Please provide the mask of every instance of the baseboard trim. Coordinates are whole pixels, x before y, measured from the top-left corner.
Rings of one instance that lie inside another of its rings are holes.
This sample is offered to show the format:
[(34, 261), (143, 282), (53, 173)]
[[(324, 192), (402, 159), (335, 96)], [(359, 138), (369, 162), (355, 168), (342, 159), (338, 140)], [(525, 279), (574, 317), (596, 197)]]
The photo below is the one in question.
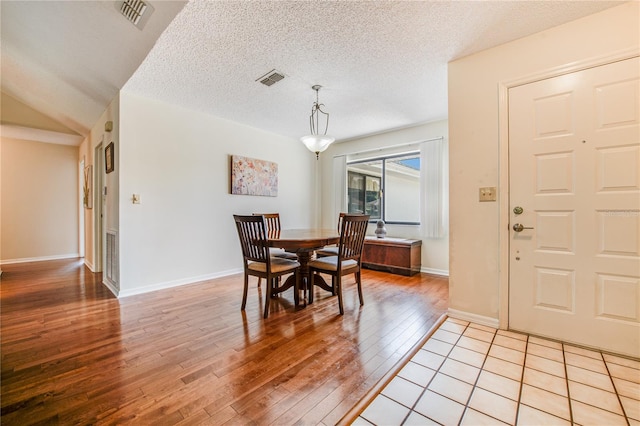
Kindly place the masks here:
[(447, 270), (443, 270), (424, 267), (420, 269), (420, 272), (429, 274), (442, 276), (449, 277), (449, 271)]
[(108, 290), (110, 290), (113, 295), (117, 298), (119, 297), (118, 295), (119, 291), (115, 285), (107, 280), (103, 280), (102, 283)]
[(87, 268), (93, 273), (95, 273), (95, 266), (85, 258), (85, 259), (84, 263)]
[(21, 263), (37, 262), (46, 261), (67, 259), (80, 258), (79, 253), (75, 253), (71, 254), (57, 255), (51, 256), (47, 256), (28, 258), (11, 259), (1, 260), (0, 263), (1, 265), (5, 265)]
[(158, 283), (147, 286), (135, 288), (127, 290), (121, 290), (116, 294), (118, 298), (127, 297), (151, 292), (195, 283), (237, 274), (243, 272), (243, 269), (239, 268), (240, 269), (235, 269), (223, 271), (211, 274), (207, 274), (198, 276), (175, 280)]
[(498, 329), (499, 327), (499, 320), (495, 318), (488, 317), (464, 311), (448, 308), (448, 316), (452, 318), (458, 319)]

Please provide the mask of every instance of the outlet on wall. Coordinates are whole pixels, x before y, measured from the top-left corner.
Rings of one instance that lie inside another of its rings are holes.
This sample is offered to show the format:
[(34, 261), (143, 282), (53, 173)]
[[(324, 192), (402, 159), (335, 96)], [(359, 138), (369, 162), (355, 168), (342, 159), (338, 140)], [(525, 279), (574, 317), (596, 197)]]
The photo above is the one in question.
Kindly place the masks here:
[(479, 189), (479, 201), (481, 202), (492, 201), (496, 201), (496, 187), (482, 187), (480, 188)]

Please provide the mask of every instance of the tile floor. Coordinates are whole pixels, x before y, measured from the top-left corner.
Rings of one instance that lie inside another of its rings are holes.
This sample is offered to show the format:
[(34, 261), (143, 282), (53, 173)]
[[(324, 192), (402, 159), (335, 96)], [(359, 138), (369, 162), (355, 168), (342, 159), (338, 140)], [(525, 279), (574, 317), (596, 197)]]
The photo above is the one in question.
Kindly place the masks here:
[(356, 420), (353, 425), (501, 425), (640, 425), (640, 361), (615, 356), (570, 345), (448, 318)]

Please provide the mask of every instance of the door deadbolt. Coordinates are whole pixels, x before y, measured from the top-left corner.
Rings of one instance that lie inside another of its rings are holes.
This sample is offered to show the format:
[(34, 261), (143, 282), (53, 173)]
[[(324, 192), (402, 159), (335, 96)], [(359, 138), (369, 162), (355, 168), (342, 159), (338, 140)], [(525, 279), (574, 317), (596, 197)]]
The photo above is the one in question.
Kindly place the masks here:
[(513, 212), (514, 214), (519, 215), (523, 213), (523, 208), (519, 206), (517, 206), (513, 208)]
[(519, 223), (517, 223), (513, 225), (513, 230), (516, 232), (521, 232), (525, 229), (535, 229), (532, 227), (526, 227)]

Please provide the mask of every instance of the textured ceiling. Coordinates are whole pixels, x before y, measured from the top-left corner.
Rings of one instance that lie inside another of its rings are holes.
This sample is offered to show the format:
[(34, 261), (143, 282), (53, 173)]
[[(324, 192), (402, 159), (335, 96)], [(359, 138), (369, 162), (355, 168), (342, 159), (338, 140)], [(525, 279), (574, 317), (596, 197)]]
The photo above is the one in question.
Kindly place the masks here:
[[(1, 91), (30, 108), (55, 120), (68, 129), (68, 133), (86, 135), (148, 53), (161, 33), (185, 4), (185, 2), (161, 2), (156, 5), (149, 21), (142, 31), (125, 19), (117, 10), (115, 1), (0, 1)], [(2, 113), (3, 125), (6, 121), (7, 113)], [(41, 121), (41, 128), (47, 128), (47, 122)], [(11, 122), (12, 126), (26, 123)]]
[[(154, 41), (145, 39), (139, 50), (136, 42), (120, 39), (122, 33), (139, 31), (128, 22), (112, 19), (113, 2), (14, 2), (34, 4), (9, 7), (2, 1), (2, 89), (37, 110), (58, 119), (79, 133), (91, 127), (121, 86), (125, 91), (179, 105), (294, 138), (308, 133), (308, 117), (315, 95), (310, 86), (321, 84), (320, 99), (332, 116), (328, 132), (340, 140), (447, 117), (447, 62), (602, 10), (623, 2), (587, 1), (293, 1), (193, 1), (177, 5), (166, 15), (177, 14), (134, 73), (142, 55)], [(285, 79), (268, 88), (254, 80), (273, 69), (283, 72)], [(109, 51), (93, 48), (108, 33), (114, 45)], [(168, 22), (157, 22), (155, 13), (145, 28), (163, 28)], [(151, 1), (157, 11), (172, 2)], [(82, 51), (75, 45), (82, 40)], [(36, 17), (38, 25), (29, 22)]]

